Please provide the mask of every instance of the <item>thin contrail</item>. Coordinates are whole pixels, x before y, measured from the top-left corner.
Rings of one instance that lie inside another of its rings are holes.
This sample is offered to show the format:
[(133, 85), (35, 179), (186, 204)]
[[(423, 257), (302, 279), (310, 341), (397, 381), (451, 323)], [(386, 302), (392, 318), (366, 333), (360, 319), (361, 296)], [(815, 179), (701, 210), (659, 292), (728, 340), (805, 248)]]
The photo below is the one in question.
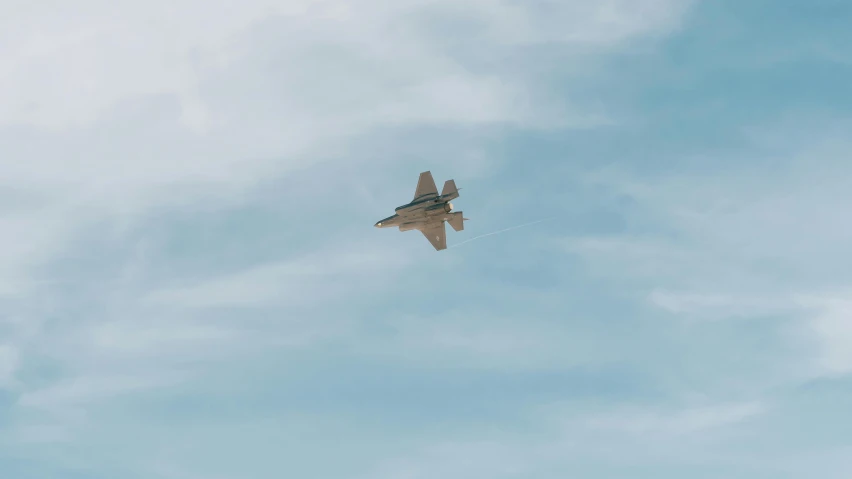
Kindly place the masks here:
[(544, 219), (540, 219), (535, 221), (515, 226), (492, 232), (480, 235), (466, 240), (460, 243), (455, 244), (449, 247), (451, 248), (463, 245), (464, 244), (481, 238), (493, 235), (528, 226), (556, 218), (554, 217), (549, 217)]

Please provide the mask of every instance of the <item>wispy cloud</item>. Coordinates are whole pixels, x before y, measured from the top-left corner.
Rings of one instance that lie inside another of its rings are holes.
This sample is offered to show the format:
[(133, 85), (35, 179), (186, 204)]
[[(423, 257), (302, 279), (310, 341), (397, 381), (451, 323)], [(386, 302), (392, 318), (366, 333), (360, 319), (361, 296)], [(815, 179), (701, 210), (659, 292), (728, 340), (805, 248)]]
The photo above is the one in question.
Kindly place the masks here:
[(168, 385), (174, 381), (166, 381), (161, 378), (136, 377), (127, 374), (115, 375), (117, 376), (87, 377), (79, 377), (58, 384), (45, 389), (23, 394), (19, 400), (19, 404), (24, 407), (31, 407), (50, 411), (55, 408), (59, 409), (89, 404), (94, 401), (110, 399), (119, 394), (125, 394), (158, 386)]
[[(841, 180), (849, 170), (841, 159), (849, 150), (849, 144), (835, 135), (836, 122), (830, 121), (817, 133), (792, 130), (787, 122), (749, 129), (751, 142), (740, 155), (759, 159), (772, 155), (773, 162), (758, 160), (727, 165), (710, 172), (668, 174), (604, 170), (583, 180), (611, 188), (612, 194), (630, 197), (634, 230), (621, 235), (578, 237), (566, 240), (568, 250), (590, 264), (593, 275), (615, 279), (655, 306), (681, 317), (697, 319), (763, 318), (776, 317), (779, 330), (784, 330), (791, 348), (810, 351), (804, 359), (815, 366), (813, 374), (848, 372), (848, 361), (841, 352), (849, 347), (844, 295), (836, 291), (848, 289), (852, 276), (848, 275), (844, 251), (851, 234), (841, 218), (845, 216), (842, 206), (852, 200)], [(791, 327), (790, 321), (798, 321), (801, 327)]]
[(658, 289), (651, 292), (647, 299), (654, 305), (675, 314), (703, 319), (715, 320), (737, 318), (753, 318), (775, 314), (786, 314), (799, 310), (794, 299), (783, 296), (768, 296), (764, 297), (748, 295), (742, 297), (730, 294), (696, 293), (684, 293), (676, 291)]
[(319, 294), (323, 297), (338, 297), (345, 292), (350, 294), (359, 288), (359, 282), (366, 280), (375, 287), (378, 280), (384, 285), (392, 280), (392, 275), (397, 274), (409, 265), (410, 261), (404, 252), (372, 249), (324, 254), (311, 254), (280, 263), (267, 263), (242, 271), (216, 278), (206, 279), (195, 285), (153, 291), (147, 295), (146, 301), (175, 306), (201, 307), (244, 306), (262, 307), (270, 302), (293, 306), (317, 303)]
[[(235, 10), (226, 5), (183, 0), (171, 5), (168, 16), (154, 3), (127, 9), (86, 2), (48, 13), (21, 4), (4, 22), (6, 69), (0, 95), (0, 142), (7, 160), (0, 167), (0, 184), (39, 201), (18, 207), (2, 218), (9, 237), (20, 238), (2, 249), (10, 253), (0, 266), (0, 273), (17, 264), (17, 269), (0, 275), (13, 291), (27, 283), (23, 268), (61, 253), (70, 239), (105, 217), (137, 222), (153, 206), (239, 202), (240, 194), (257, 182), (315, 162), (328, 149), (353, 135), (384, 125), (437, 122), (442, 124), (541, 123), (540, 105), (549, 104), (534, 79), (509, 75), (510, 68), (475, 68), (434, 40), (452, 37), (468, 51), (499, 59), (498, 48), (553, 40), (594, 45), (606, 51), (623, 40), (676, 26), (686, 2), (653, 0), (634, 2), (610, 1), (587, 8), (571, 2), (553, 11), (495, 1), (476, 2), (462, 9), (451, 2), (360, 2), (357, 9), (345, 2), (288, 2), (252, 1)], [(478, 36), (473, 29), (452, 30), (449, 37), (442, 31), (458, 15), (485, 26), (488, 36)], [(548, 121), (563, 122), (574, 113), (565, 110), (550, 116)]]
[[(585, 416), (568, 408), (547, 408), (546, 413), (529, 415), (525, 417), (523, 432), (488, 429), (479, 436), (452, 439), (448, 437), (406, 455), (383, 461), (370, 473), (369, 477), (397, 478), (444, 477), (452, 478), (473, 477), (509, 477), (551, 474), (555, 470), (570, 468), (580, 475), (609, 474), (649, 467), (655, 459), (662, 459), (668, 468), (676, 469), (677, 465), (698, 461), (712, 462), (717, 456), (711, 437), (730, 437), (729, 433), (765, 412), (765, 405), (756, 402), (714, 404), (693, 408), (651, 411), (640, 408), (627, 412)], [(604, 468), (589, 468), (589, 458), (604, 457), (611, 466)], [(614, 457), (612, 450), (618, 450), (622, 453)]]
[(810, 315), (803, 329), (810, 332), (817, 345), (817, 354), (815, 360), (818, 367), (818, 372), (830, 376), (842, 376), (852, 373), (852, 299), (848, 294), (842, 295), (835, 295), (829, 296), (802, 296), (797, 298), (797, 302), (810, 310)]
[[(0, 241), (0, 381), (3, 454), (33, 456), (51, 467), (113, 477), (280, 477), (282, 469), (295, 476), (416, 478), (441, 477), (624, 477), (638, 470), (656, 477), (683, 477), (710, 470), (720, 477), (754, 477), (767, 470), (800, 471), (815, 458), (765, 464), (755, 442), (774, 452), (797, 447), (771, 442), (791, 432), (790, 396), (814, 379), (841, 382), (851, 372), (847, 248), (852, 232), (846, 225), (848, 123), (811, 110), (807, 128), (794, 110), (775, 123), (724, 121), (726, 137), (706, 147), (703, 115), (731, 99), (705, 94), (686, 61), (708, 37), (689, 32), (673, 44), (662, 44), (699, 7), (698, 23), (708, 20), (708, 3), (679, 0), (608, 0), (599, 2), (287, 1), (251, 0), (240, 5), (183, 0), (122, 6), (87, 2), (45, 10), (20, 1), (0, 24), (0, 127), (0, 223), (5, 235)], [(377, 233), (371, 226), (400, 191), (409, 196), (419, 171), (416, 158), (472, 185), (465, 208), (476, 220), (505, 206), (566, 209), (567, 202), (596, 216), (601, 203), (616, 220), (596, 230), (601, 218), (551, 227), (592, 232), (516, 250), (491, 241), (437, 255), (415, 234)], [(681, 103), (695, 90), (719, 103), (705, 109)], [(346, 445), (328, 462), (329, 438)], [(541, 405), (563, 404), (539, 416)], [(712, 23), (714, 35), (731, 30)]]
[(594, 429), (609, 430), (639, 435), (647, 439), (651, 435), (678, 436), (700, 434), (706, 431), (739, 423), (764, 412), (765, 406), (756, 402), (723, 404), (686, 409), (665, 414), (657, 413), (637, 413), (594, 418), (589, 418), (587, 422), (588, 426)]
[(593, 347), (586, 342), (588, 335), (580, 331), (573, 331), (554, 320), (524, 314), (512, 315), (474, 309), (445, 310), (435, 315), (397, 315), (385, 324), (389, 333), (375, 338), (365, 338), (348, 346), (362, 354), (391, 356), (402, 362), (418, 365), (428, 365), (459, 369), (507, 371), (557, 370), (580, 366), (590, 361), (592, 356), (606, 356), (605, 351), (594, 355)]

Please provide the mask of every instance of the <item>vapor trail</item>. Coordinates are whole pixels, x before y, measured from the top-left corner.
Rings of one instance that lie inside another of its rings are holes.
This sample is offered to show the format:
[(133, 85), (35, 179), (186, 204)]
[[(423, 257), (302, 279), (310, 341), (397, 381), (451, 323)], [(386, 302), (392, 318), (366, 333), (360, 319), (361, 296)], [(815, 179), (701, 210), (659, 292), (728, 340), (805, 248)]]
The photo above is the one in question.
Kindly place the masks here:
[(549, 220), (550, 220), (556, 217), (548, 217), (550, 218), (541, 219), (531, 222), (522, 224), (496, 231), (484, 234), (471, 238), (459, 243), (449, 246), (450, 248), (457, 247), (469, 242), (482, 238), (498, 234), (512, 230), (528, 226)]

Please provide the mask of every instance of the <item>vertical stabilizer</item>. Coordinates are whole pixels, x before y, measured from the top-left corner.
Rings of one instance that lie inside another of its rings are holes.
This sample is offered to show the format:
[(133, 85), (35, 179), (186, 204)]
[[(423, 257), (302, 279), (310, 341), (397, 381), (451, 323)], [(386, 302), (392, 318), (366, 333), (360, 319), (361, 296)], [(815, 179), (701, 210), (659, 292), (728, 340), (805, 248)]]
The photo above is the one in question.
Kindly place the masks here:
[(442, 196), (453, 195), (458, 196), (458, 190), (453, 179), (445, 181), (441, 195)]
[(412, 203), (421, 200), (437, 196), (437, 189), (432, 175), (430, 171), (425, 171), (420, 174), (418, 182)]

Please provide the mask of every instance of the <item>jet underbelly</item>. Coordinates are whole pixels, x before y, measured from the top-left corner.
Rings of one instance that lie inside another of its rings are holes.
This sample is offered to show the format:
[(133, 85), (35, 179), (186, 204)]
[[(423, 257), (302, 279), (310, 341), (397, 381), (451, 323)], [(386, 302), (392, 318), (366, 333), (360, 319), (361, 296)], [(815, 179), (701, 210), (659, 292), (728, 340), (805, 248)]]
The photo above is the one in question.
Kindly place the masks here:
[(413, 207), (415, 208), (405, 210), (401, 210), (396, 213), (403, 218), (421, 218), (427, 216), (427, 210), (421, 207)]
[(423, 222), (408, 222), (401, 224), (399, 227), (399, 231), (403, 232), (412, 230), (421, 229), (427, 223)]

